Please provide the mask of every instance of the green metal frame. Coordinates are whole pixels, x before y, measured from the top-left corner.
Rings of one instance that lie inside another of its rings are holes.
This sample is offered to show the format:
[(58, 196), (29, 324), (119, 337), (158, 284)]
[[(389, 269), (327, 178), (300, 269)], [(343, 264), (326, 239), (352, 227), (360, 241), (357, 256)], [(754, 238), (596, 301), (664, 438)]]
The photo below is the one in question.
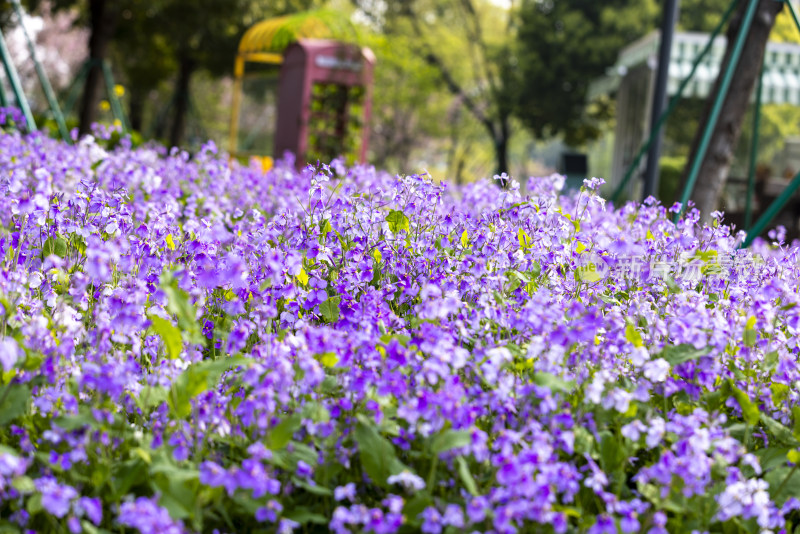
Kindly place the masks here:
[(94, 60), (89, 59), (82, 64), (79, 71), (73, 79), (68, 88), (64, 106), (64, 114), (69, 116), (78, 98), (80, 89), (84, 84)]
[[(711, 113), (702, 133), (697, 152), (691, 164), (680, 200), (682, 211), (674, 215), (674, 222), (677, 223), (696, 184), (700, 167), (707, 151), (712, 133), (718, 119), (744, 45), (759, 0), (750, 0), (748, 5), (727, 66), (722, 76), (720, 89), (713, 103)], [(750, 151), (744, 224), (748, 235), (739, 248), (747, 248), (759, 234), (760, 235), (800, 187), (800, 171), (751, 227), (752, 213), (752, 201), (755, 191), (755, 175), (757, 160), (763, 90), (764, 70), (763, 66), (758, 80), (754, 110), (752, 141)], [(655, 139), (664, 123), (673, 111), (700, 64), (711, 48), (716, 38), (736, 7), (738, 0), (732, 0), (719, 23), (712, 33), (705, 47), (695, 59), (688, 75), (682, 80), (677, 92), (672, 98), (666, 110), (660, 115), (649, 136), (629, 166), (622, 180), (611, 196), (612, 202), (617, 202), (641, 161)], [(796, 27), (800, 32), (800, 21), (791, 3), (786, 0), (775, 0), (786, 4)]]
[(122, 105), (116, 93), (116, 86), (110, 66), (108, 62), (93, 58), (88, 58), (83, 64), (68, 88), (64, 108), (64, 114), (69, 115), (75, 106), (79, 95), (80, 88), (84, 86), (90, 70), (96, 66), (100, 66), (103, 76), (112, 113), (115, 119), (120, 121), (123, 133), (130, 132), (130, 127)]
[(57, 126), (62, 139), (68, 143), (73, 142), (67, 129), (65, 121), (54, 92), (51, 85), (37, 56), (35, 47), (28, 33), (24, 20), (24, 12), (18, 0), (12, 0), (13, 7), (19, 20), (19, 24), (27, 44), (40, 83)]
[(680, 83), (676, 93), (671, 99), (669, 105), (659, 117), (648, 138), (642, 146), (627, 170), (622, 180), (611, 196), (611, 201), (616, 203), (645, 155), (659, 133), (661, 128), (682, 98), (685, 91), (695, 74), (700, 64), (712, 48), (713, 43), (732, 14), (739, 0), (732, 0), (719, 23), (713, 30), (707, 43), (694, 60), (689, 73)]
[(36, 131), (37, 127), (28, 102), (21, 84), (16, 68), (13, 63), (2, 32), (0, 30), (0, 59), (2, 59), (4, 69), (18, 105), (25, 119), (28, 132)]
[(754, 17), (759, 0), (750, 0), (744, 15), (734, 46), (724, 73), (709, 116), (701, 136), (700, 142), (691, 164), (680, 200), (681, 210), (675, 214), (673, 222), (677, 224), (681, 214), (685, 209), (691, 193), (694, 189), (699, 173), (700, 167), (706, 155), (713, 131), (718, 119), (735, 71)]
[[(783, 191), (770, 205), (752, 226), (747, 228), (747, 236), (739, 248), (747, 248), (767, 227), (770, 223), (800, 187), (800, 172), (798, 172)], [(776, 0), (783, 2), (788, 8), (797, 29), (800, 31), (800, 21), (791, 3), (784, 0)], [(748, 191), (748, 203), (751, 195)]]
[(8, 107), (9, 106), (9, 102), (5, 89), (4, 85), (0, 82), (0, 106), (4, 107)]

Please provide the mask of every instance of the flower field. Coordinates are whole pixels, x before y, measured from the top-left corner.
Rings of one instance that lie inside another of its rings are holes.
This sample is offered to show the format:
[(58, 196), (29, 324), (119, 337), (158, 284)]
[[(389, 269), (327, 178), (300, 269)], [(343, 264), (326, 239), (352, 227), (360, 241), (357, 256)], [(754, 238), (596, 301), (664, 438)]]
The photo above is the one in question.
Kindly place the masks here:
[(489, 180), (455, 189), (434, 184), (426, 175), (395, 177), (368, 167), (312, 166), (299, 173), (285, 160), (269, 171), (233, 165), (210, 144), (196, 156), (87, 138), (72, 147), (36, 134), (27, 137), (11, 132), (0, 135), (0, 366), (0, 532), (336, 532), (412, 533), (511, 532), (793, 532), (800, 523), (800, 406), (798, 350), (800, 266), (797, 249), (759, 241), (751, 251), (736, 250), (743, 237), (718, 221), (703, 227), (695, 210), (673, 225), (671, 209), (653, 202), (607, 207), (596, 191), (602, 180), (588, 180), (580, 193), (560, 195), (560, 177), (530, 179), (521, 195), (517, 182), (502, 190)]

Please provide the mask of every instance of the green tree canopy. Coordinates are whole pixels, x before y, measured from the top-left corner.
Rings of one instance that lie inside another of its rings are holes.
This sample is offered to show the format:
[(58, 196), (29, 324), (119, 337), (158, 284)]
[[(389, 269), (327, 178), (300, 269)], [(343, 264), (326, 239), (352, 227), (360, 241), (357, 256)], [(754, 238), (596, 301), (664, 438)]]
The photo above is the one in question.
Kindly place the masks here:
[(586, 92), (591, 81), (603, 75), (608, 67), (613, 65), (621, 48), (653, 29), (660, 14), (658, 3), (654, 0), (616, 0), (601, 2), (590, 0), (563, 0), (546, 2), (526, 0), (521, 4), (515, 54), (512, 60), (517, 66), (516, 114), (527, 128), (539, 139), (562, 135), (568, 144), (580, 144), (599, 135), (604, 119), (609, 117), (609, 109), (601, 106), (586, 107)]

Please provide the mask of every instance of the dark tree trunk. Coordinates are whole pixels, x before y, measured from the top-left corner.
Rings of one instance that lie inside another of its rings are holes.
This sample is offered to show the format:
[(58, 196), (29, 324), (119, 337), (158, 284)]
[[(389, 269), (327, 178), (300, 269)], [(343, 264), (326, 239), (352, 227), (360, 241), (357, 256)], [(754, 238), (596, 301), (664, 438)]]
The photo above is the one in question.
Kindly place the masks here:
[(82, 97), (79, 120), (79, 131), (81, 135), (90, 133), (91, 124), (96, 121), (97, 111), (103, 89), (103, 82), (102, 63), (106, 58), (108, 50), (115, 28), (117, 19), (113, 1), (101, 0), (89, 0), (90, 27), (91, 31), (89, 41), (89, 58), (91, 62)]
[[(741, 131), (742, 124), (756, 80), (760, 73), (768, 38), (776, 17), (782, 8), (782, 3), (771, 0), (760, 0), (739, 60), (737, 65), (717, 122), (713, 131), (705, 158), (700, 166), (697, 183), (691, 196), (705, 221), (709, 219), (711, 212), (717, 209), (718, 200), (725, 185)], [(689, 162), (693, 161), (701, 139), (703, 126), (707, 123), (713, 104), (714, 96), (718, 93), (722, 75), (730, 59), (734, 42), (738, 33), (748, 2), (742, 2), (730, 24), (727, 33), (728, 43), (719, 76), (708, 100), (690, 151)], [(689, 166), (687, 165), (681, 182), (686, 183)]]
[(190, 80), (195, 68), (195, 62), (187, 55), (182, 55), (180, 59), (178, 77), (176, 83), (176, 90), (174, 102), (173, 115), (169, 140), (170, 146), (180, 146), (185, 134), (190, 100)]
[(496, 161), (496, 173), (499, 175), (509, 172), (508, 159), (508, 145), (510, 137), (510, 131), (508, 117), (503, 117), (498, 120), (497, 129), (494, 133), (494, 145)]
[(142, 132), (145, 95), (142, 91), (131, 89), (129, 92), (129, 117), (132, 130), (139, 132)]

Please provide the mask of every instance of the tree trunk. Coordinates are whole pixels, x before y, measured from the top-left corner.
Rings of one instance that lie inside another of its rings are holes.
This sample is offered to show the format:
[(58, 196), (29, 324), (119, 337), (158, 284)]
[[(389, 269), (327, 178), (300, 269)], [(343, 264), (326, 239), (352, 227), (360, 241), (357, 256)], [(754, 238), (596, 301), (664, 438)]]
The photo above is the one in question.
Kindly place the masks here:
[[(760, 73), (769, 34), (782, 7), (782, 3), (771, 0), (760, 0), (727, 94), (712, 134), (706, 155), (699, 169), (698, 179), (692, 197), (704, 220), (709, 220), (711, 212), (717, 209), (718, 200), (725, 185), (741, 131), (742, 123), (756, 81)], [(748, 2), (742, 2), (730, 24), (727, 33), (727, 47), (718, 78), (710, 95), (700, 122), (700, 127), (694, 138), (688, 161), (693, 162), (702, 136), (702, 128), (707, 123), (715, 97), (718, 93), (724, 70), (730, 61), (733, 45), (739, 30)], [(686, 184), (689, 165), (686, 166), (681, 183)]]
[(129, 97), (129, 116), (131, 129), (138, 132), (142, 132), (144, 110), (145, 94), (143, 91), (132, 88), (128, 91)]
[(188, 55), (182, 54), (180, 60), (178, 77), (176, 83), (176, 88), (173, 112), (174, 113), (171, 128), (169, 142), (171, 146), (179, 146), (183, 140), (185, 134), (190, 98), (190, 80), (195, 68), (195, 62)]
[[(510, 138), (510, 131), (508, 117), (500, 117), (493, 136), (496, 161), (496, 173), (499, 175), (509, 172), (508, 159), (508, 145)], [(504, 182), (502, 185), (505, 186)]]
[(91, 132), (91, 124), (95, 123), (103, 86), (103, 81), (102, 63), (107, 56), (108, 48), (116, 26), (116, 10), (112, 8), (114, 3), (106, 0), (89, 0), (90, 23), (91, 31), (89, 41), (89, 60), (91, 64), (86, 80), (82, 97), (79, 121), (79, 130), (81, 136)]

